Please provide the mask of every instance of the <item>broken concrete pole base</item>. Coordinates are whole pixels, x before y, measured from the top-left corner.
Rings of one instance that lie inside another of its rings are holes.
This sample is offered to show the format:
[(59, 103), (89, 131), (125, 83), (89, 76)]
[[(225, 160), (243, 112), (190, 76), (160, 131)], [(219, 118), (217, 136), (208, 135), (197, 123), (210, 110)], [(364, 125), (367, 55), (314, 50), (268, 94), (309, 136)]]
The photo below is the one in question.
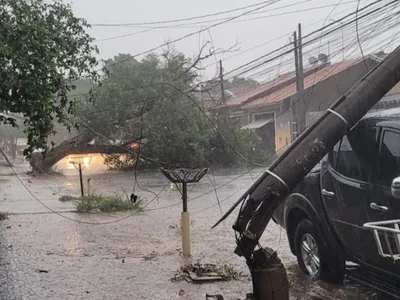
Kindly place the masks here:
[(286, 272), (284, 267), (277, 255), (272, 249), (267, 248), (265, 249), (260, 249), (254, 252), (253, 259), (248, 264), (251, 273), (253, 284), (253, 298), (249, 299), (262, 300), (289, 300), (289, 285)]

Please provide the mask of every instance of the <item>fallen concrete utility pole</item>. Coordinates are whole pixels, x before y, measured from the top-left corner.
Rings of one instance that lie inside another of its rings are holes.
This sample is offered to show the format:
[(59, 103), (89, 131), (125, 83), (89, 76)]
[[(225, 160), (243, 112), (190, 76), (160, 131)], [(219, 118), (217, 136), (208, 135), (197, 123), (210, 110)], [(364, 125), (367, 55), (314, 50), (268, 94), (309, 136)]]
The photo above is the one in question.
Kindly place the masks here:
[(214, 226), (215, 227), (231, 213), (235, 207), (242, 203), (241, 210), (233, 227), (240, 235), (235, 253), (246, 258), (248, 262), (251, 258), (261, 236), (276, 209), (290, 192), (307, 174), (360, 119), (389, 91), (400, 81), (400, 46), (383, 61), (374, 68), (357, 83), (353, 88), (340, 98), (287, 149), (264, 173), (257, 181)]

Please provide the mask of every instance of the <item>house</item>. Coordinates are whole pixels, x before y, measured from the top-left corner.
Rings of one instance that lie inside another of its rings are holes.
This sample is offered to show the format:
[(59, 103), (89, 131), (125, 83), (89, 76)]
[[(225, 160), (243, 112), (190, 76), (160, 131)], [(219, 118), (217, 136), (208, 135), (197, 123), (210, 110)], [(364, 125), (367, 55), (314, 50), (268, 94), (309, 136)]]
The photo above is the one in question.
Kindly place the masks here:
[[(254, 130), (261, 139), (261, 145), (268, 153), (272, 154), (282, 150), (291, 143), (293, 135), (292, 116), (298, 108), (300, 96), (297, 92), (295, 72), (288, 72), (248, 92), (232, 98), (227, 102), (226, 106), (219, 106), (213, 109), (217, 112), (228, 114), (230, 119), (239, 127)], [(364, 75), (379, 63), (383, 58), (371, 55), (364, 58), (354, 59), (336, 63), (324, 62), (305, 69), (304, 76), (304, 88), (303, 99), (306, 109), (306, 124), (310, 124), (336, 100), (344, 94)], [(400, 87), (395, 87), (381, 102), (387, 105), (395, 100), (400, 102)]]

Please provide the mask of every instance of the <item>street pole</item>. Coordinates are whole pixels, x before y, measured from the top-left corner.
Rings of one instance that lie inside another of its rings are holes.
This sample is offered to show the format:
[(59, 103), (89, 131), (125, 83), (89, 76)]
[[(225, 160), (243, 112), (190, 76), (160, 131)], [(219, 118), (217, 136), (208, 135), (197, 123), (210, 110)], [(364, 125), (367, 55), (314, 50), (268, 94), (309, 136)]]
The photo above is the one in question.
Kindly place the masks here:
[(190, 169), (182, 168), (171, 170), (161, 168), (161, 171), (168, 180), (176, 185), (182, 184), (180, 190), (182, 197), (183, 209), (181, 213), (182, 242), (182, 253), (184, 257), (190, 257), (191, 255), (190, 225), (190, 215), (188, 209), (187, 201), (188, 203), (187, 186), (188, 183), (194, 183), (199, 182), (208, 170), (207, 168), (199, 169)]
[(298, 122), (299, 130), (299, 134), (301, 134), (304, 130), (306, 126), (306, 109), (304, 97), (304, 75), (303, 64), (302, 43), (302, 32), (301, 25), (299, 22), (298, 27), (298, 41), (297, 39), (298, 47), (298, 64), (299, 86), (299, 91), (298, 89), (299, 97), (299, 103), (298, 107), (299, 109), (298, 114), (299, 118)]
[(80, 180), (81, 195), (83, 198), (84, 194), (84, 188), (83, 183), (82, 168), (81, 164), (79, 161), (78, 168)]
[[(291, 102), (292, 124), (292, 141), (296, 140), (298, 136), (299, 132), (299, 117), (298, 115), (299, 111), (295, 101), (291, 97)], [(299, 62), (298, 49), (297, 36), (297, 32), (295, 31), (294, 30), (293, 37), (294, 54), (295, 58), (295, 67), (296, 83), (296, 87), (297, 93), (300, 89), (300, 83), (299, 78), (300, 80), (299, 71)]]

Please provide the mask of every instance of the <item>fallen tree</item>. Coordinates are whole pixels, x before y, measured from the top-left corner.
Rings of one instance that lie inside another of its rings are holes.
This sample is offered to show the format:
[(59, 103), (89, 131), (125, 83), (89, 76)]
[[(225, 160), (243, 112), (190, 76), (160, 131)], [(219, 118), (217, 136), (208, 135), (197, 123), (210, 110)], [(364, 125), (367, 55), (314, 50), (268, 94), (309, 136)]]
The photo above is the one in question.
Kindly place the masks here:
[(39, 174), (44, 173), (48, 173), (54, 164), (55, 164), (63, 158), (69, 155), (74, 155), (95, 153), (111, 155), (112, 154), (121, 154), (132, 153), (132, 149), (130, 149), (131, 143), (136, 141), (129, 141), (119, 145), (111, 144), (89, 144), (89, 142), (93, 140), (93, 136), (90, 134), (83, 134), (63, 142), (56, 146), (44, 152), (34, 152), (30, 158), (30, 166), (32, 167), (32, 171)]
[(83, 134), (63, 142), (56, 146), (55, 146), (48, 150), (43, 152), (34, 152), (31, 156), (29, 161), (31, 166), (34, 173), (47, 173), (51, 169), (53, 165), (66, 156), (87, 146), (87, 145), (93, 138), (93, 136), (89, 134)]

